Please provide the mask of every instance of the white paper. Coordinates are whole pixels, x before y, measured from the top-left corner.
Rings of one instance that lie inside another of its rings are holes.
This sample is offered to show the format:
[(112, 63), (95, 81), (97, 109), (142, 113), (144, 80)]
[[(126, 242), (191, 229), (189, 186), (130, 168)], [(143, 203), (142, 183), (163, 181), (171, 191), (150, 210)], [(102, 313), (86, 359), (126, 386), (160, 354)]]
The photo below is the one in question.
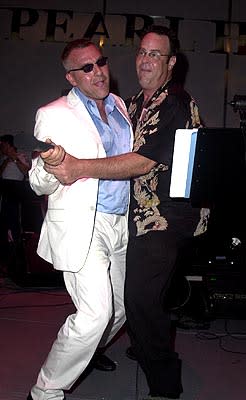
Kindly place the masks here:
[(190, 193), (193, 169), (195, 153), (197, 136), (198, 128), (194, 129), (180, 129), (176, 130), (174, 148), (172, 170), (171, 174), (170, 193), (170, 197), (188, 198), (190, 197)]

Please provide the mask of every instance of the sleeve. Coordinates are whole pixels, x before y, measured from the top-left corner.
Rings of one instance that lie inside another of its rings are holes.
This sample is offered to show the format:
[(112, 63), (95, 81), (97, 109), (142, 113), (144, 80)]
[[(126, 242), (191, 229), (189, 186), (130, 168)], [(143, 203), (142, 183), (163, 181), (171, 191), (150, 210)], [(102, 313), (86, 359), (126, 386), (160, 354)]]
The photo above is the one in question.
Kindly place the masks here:
[[(31, 187), (37, 195), (49, 195), (55, 192), (61, 184), (54, 175), (47, 173), (44, 168), (44, 163), (41, 157), (38, 156), (32, 160), (32, 164), (31, 168), (29, 172), (29, 181)], [(54, 127), (47, 114), (44, 109), (40, 109), (37, 113), (36, 118), (36, 122), (34, 130), (34, 135), (40, 140), (45, 141), (49, 136), (50, 138), (49, 132), (53, 131)]]

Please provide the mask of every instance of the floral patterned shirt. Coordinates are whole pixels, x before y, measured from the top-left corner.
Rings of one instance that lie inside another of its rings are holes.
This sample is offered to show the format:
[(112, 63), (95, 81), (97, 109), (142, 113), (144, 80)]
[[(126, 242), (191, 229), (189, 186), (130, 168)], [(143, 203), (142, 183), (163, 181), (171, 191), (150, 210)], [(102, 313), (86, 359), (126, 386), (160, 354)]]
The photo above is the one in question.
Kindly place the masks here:
[[(178, 230), (182, 229), (181, 225), (184, 218), (189, 217), (186, 212), (193, 214), (198, 214), (198, 210), (192, 211), (191, 205), (184, 201), (171, 200), (169, 196), (170, 176), (174, 143), (176, 129), (181, 128), (192, 128), (201, 126), (197, 107), (194, 101), (188, 93), (181, 87), (169, 81), (167, 84), (159, 88), (145, 106), (143, 107), (144, 96), (142, 91), (127, 101), (128, 110), (133, 126), (135, 136), (133, 151), (141, 155), (157, 162), (156, 166), (147, 174), (138, 177), (131, 180), (131, 199), (129, 221), (129, 227), (130, 235), (139, 236), (151, 231)], [(195, 230), (195, 226), (190, 229)]]

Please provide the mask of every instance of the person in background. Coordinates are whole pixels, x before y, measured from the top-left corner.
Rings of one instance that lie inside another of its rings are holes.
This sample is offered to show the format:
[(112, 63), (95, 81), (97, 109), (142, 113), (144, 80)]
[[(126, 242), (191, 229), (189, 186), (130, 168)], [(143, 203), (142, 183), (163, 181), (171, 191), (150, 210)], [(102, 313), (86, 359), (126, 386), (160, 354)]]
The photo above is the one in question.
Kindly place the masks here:
[(10, 134), (6, 134), (1, 136), (0, 137), (0, 196), (1, 198), (0, 213), (1, 261), (5, 270), (8, 269), (9, 249), (9, 243), (17, 243), (20, 238), (22, 228), (21, 223), (21, 209), (24, 199), (25, 186), (24, 183), (28, 175), (28, 171), (30, 168), (30, 162), (26, 154), (19, 151), (14, 144), (14, 136)]
[[(67, 79), (73, 87), (68, 94), (38, 110), (36, 118), (35, 135), (38, 139), (44, 141), (48, 138), (59, 145), (48, 151), (43, 153), (33, 161), (29, 175), (30, 185), (37, 195), (48, 195), (48, 209), (43, 223), (38, 246), (38, 254), (53, 265), (55, 269), (62, 270), (66, 287), (76, 308), (76, 312), (69, 316), (61, 328), (49, 354), (40, 371), (36, 383), (27, 397), (34, 400), (64, 399), (64, 390), (70, 389), (92, 359), (96, 350), (104, 348), (125, 323), (124, 292), (125, 264), (128, 235), (127, 224), (127, 215), (129, 199), (129, 181), (82, 178), (69, 185), (62, 184), (49, 169), (62, 163), (65, 155), (64, 149), (75, 157), (82, 158), (89, 157), (93, 158), (111, 156), (130, 152), (132, 147), (132, 130), (125, 104), (121, 98), (109, 93), (109, 70), (107, 59), (93, 43), (85, 39), (78, 39), (67, 44), (61, 56)], [(107, 363), (111, 362), (110, 368), (116, 365), (108, 358)], [(95, 365), (100, 361), (101, 357), (96, 356)], [(103, 367), (106, 355), (99, 367)]]
[(127, 266), (125, 288), (125, 302), (128, 331), (133, 352), (145, 374), (149, 388), (149, 394), (145, 399), (178, 399), (183, 390), (181, 376), (181, 361), (172, 344), (170, 314), (165, 304), (166, 296), (176, 265), (177, 256), (184, 240), (188, 237), (192, 237), (193, 233), (197, 235), (206, 231), (207, 213), (201, 213), (201, 220), (198, 209), (193, 209), (188, 201), (169, 198), (169, 191), (175, 133), (178, 128), (195, 128), (200, 126), (200, 119), (196, 103), (183, 87), (171, 80), (179, 44), (175, 34), (166, 27), (153, 25), (143, 34), (136, 58), (136, 68), (141, 90), (127, 102), (128, 110), (134, 128), (134, 143), (133, 152), (112, 157), (88, 160), (79, 158), (66, 154), (62, 163), (57, 166), (47, 166), (47, 170), (58, 178), (60, 182), (70, 184), (84, 177), (91, 177), (95, 179), (131, 179), (131, 195), (129, 215), (129, 239), (127, 253)]

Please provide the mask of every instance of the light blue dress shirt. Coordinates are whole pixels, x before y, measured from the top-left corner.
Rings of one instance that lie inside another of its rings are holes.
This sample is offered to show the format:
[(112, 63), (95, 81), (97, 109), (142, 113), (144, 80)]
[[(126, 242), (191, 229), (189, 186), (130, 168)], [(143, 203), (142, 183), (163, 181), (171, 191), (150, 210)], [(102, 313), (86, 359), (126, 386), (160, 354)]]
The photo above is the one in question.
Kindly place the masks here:
[[(95, 101), (87, 97), (76, 87), (75, 91), (85, 106), (89, 113), (99, 133), (107, 156), (113, 156), (130, 152), (131, 148), (130, 139), (131, 137), (129, 124), (117, 108), (115, 100), (112, 94), (109, 94), (107, 98), (104, 100), (105, 106), (105, 111), (107, 116), (108, 124), (102, 120)], [(129, 191), (130, 187), (129, 180), (105, 180), (101, 179), (99, 182), (99, 189), (97, 206), (97, 210), (106, 213), (124, 215), (128, 209), (129, 197)]]

